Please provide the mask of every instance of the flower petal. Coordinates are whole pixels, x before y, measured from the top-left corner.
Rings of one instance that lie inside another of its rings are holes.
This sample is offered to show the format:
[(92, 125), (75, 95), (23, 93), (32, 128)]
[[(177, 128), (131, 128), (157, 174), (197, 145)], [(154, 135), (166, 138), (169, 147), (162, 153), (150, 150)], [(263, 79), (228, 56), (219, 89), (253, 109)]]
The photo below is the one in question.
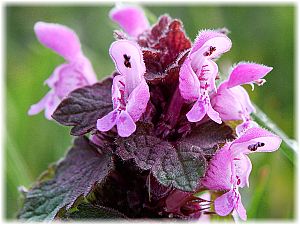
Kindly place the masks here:
[(254, 63), (238, 63), (233, 69), (230, 75), (229, 76), (227, 87), (230, 88), (240, 85), (245, 84), (250, 84), (253, 82), (262, 78), (270, 72), (273, 68), (258, 64)]
[[(124, 97), (125, 87), (125, 76), (119, 75), (118, 75), (113, 78), (112, 91), (112, 96), (113, 108), (115, 109), (120, 107), (121, 105), (121, 101), (125, 101), (125, 95)], [(122, 102), (124, 106), (127, 103), (123, 102)]]
[(143, 79), (141, 83), (133, 90), (128, 99), (126, 106), (126, 110), (134, 121), (138, 121), (142, 115), (145, 111), (149, 100), (150, 99), (150, 95), (149, 88), (145, 80)]
[(187, 118), (190, 122), (197, 122), (203, 119), (203, 118), (206, 114), (206, 106), (203, 101), (199, 100), (197, 100), (194, 104), (191, 110), (186, 114)]
[(239, 136), (243, 135), (248, 129), (255, 127), (259, 127), (259, 125), (254, 121), (250, 120), (245, 122), (244, 122), (240, 124), (237, 126), (236, 127), (236, 134)]
[[(63, 79), (64, 80), (74, 79), (78, 81), (77, 84), (73, 90), (76, 88), (84, 86), (89, 84), (93, 84), (97, 82), (97, 78), (92, 66), (90, 62), (86, 57), (83, 56), (78, 58), (76, 62), (61, 64), (60, 66), (56, 67), (54, 71), (50, 77), (43, 83), (46, 83), (50, 88), (54, 88), (55, 84)], [(69, 83), (68, 83), (69, 88), (66, 88), (71, 91)], [(69, 93), (70, 91), (65, 90), (64, 92)]]
[(207, 111), (207, 115), (214, 121), (217, 123), (221, 124), (222, 122), (221, 118), (220, 117), (218, 112), (213, 109), (209, 101)]
[(239, 195), (236, 207), (236, 210), (240, 218), (244, 221), (248, 220), (247, 219), (247, 216), (246, 211), (241, 201), (241, 196)]
[(42, 22), (37, 22), (34, 27), (34, 30), (39, 41), (45, 46), (53, 50), (58, 54), (62, 56), (68, 61), (72, 61), (76, 60), (77, 56), (81, 55), (81, 47), (80, 42), (75, 32), (69, 28), (65, 26), (59, 24)]
[(30, 109), (28, 111), (28, 115), (35, 115), (37, 114), (46, 108), (47, 104), (49, 100), (52, 96), (53, 95), (53, 91), (49, 91), (38, 103), (31, 105)]
[(85, 78), (88, 82), (88, 84), (93, 84), (97, 82), (97, 78), (96, 73), (95, 73), (92, 65), (89, 59), (83, 55), (81, 55), (74, 64), (74, 68), (82, 73)]
[(53, 72), (48, 79), (44, 81), (44, 84), (46, 84), (51, 88), (53, 88), (55, 84), (59, 79), (59, 74), (62, 69), (66, 66), (68, 66), (68, 64), (62, 64), (58, 66), (54, 69), (54, 71)]
[(129, 114), (125, 111), (121, 111), (121, 112), (117, 121), (117, 126), (118, 134), (122, 137), (127, 137), (131, 135), (131, 134), (135, 132), (136, 128), (136, 126), (133, 120)]
[(280, 145), (282, 140), (276, 135), (264, 129), (258, 127), (254, 127), (249, 129), (240, 137), (231, 143), (230, 149), (234, 152), (235, 155), (252, 153), (253, 152), (270, 152), (274, 151), (278, 149)]
[[(209, 86), (205, 88), (201, 87), (202, 92), (204, 89), (208, 91), (214, 91), (215, 93), (216, 89), (215, 80), (218, 73), (218, 68), (217, 64), (213, 61), (208, 59), (200, 59), (197, 63), (197, 60), (193, 59), (192, 64), (192, 68), (196, 71), (196, 75), (198, 78), (202, 87), (207, 85)], [(197, 65), (201, 65), (200, 67)]]
[(49, 93), (51, 93), (51, 94), (48, 99), (46, 104), (45, 111), (45, 116), (48, 120), (52, 120), (52, 117), (51, 117), (54, 112), (60, 103), (61, 102), (61, 98), (60, 100), (56, 94), (55, 94), (53, 90), (50, 90)]
[[(229, 51), (232, 45), (231, 40), (225, 35), (219, 32), (211, 30), (202, 30), (204, 31), (200, 31), (197, 37), (194, 42), (194, 44), (190, 53), (190, 57), (194, 57), (193, 54), (201, 54), (203, 57), (203, 50), (208, 51), (210, 47), (214, 47), (216, 49), (208, 56), (206, 57), (210, 58), (214, 58), (225, 52)], [(202, 49), (202, 51), (197, 53), (198, 49), (199, 50)]]
[(63, 67), (60, 67), (60, 69), (58, 72), (58, 80), (54, 83), (54, 87), (53, 87), (57, 96), (61, 99), (67, 96), (69, 93), (77, 88), (82, 87), (89, 84), (85, 77), (81, 72), (81, 71), (77, 69), (74, 65), (68, 64)]
[(238, 186), (241, 187), (241, 188), (246, 186), (249, 187), (249, 178), (252, 168), (252, 164), (248, 156), (243, 154), (239, 154), (241, 155), (236, 156), (233, 161), (234, 162), (235, 174), (239, 180)]
[(51, 117), (53, 113), (59, 104), (60, 103), (60, 99), (55, 95), (54, 90), (50, 90), (39, 102), (31, 106), (28, 112), (28, 115), (33, 115), (37, 114), (43, 110), (45, 110), (45, 115), (46, 119), (51, 120), (52, 120), (52, 117)]
[(232, 163), (233, 158), (228, 146), (227, 144), (222, 148), (214, 155), (209, 164), (209, 166), (205, 176), (201, 181), (202, 185), (206, 187), (211, 190), (230, 190), (232, 185), (231, 178), (234, 172), (233, 170)]
[(209, 82), (210, 88), (209, 86), (209, 91), (213, 91), (216, 92), (217, 90), (216, 86), (216, 82), (215, 81), (218, 74), (218, 67), (216, 63), (214, 61), (210, 60), (206, 60), (205, 63), (205, 64), (209, 66), (210, 71), (209, 72)]
[(118, 117), (118, 111), (117, 109), (112, 111), (100, 119), (97, 120), (97, 129), (100, 131), (104, 132), (108, 131), (113, 128), (117, 121)]
[(116, 67), (120, 74), (125, 76), (126, 82), (126, 90), (129, 95), (140, 83), (146, 70), (144, 62), (142, 53), (140, 47), (134, 42), (126, 40), (118, 40), (120, 41), (113, 42), (111, 46), (109, 51), (111, 56), (115, 63)]
[(109, 15), (111, 19), (115, 22), (117, 22), (122, 29), (131, 36), (136, 37), (144, 31), (149, 28), (149, 23), (142, 9), (138, 7), (134, 6), (130, 6), (118, 5), (110, 11)]
[(228, 89), (226, 87), (227, 82), (225, 82), (221, 84), (217, 90), (217, 93), (214, 93), (211, 97), (211, 102), (212, 106), (220, 115), (223, 121), (230, 120), (240, 120), (244, 119), (243, 116), (247, 116), (251, 114), (255, 109), (251, 103), (249, 96), (247, 92), (243, 87), (239, 86)]
[(198, 99), (200, 94), (200, 84), (199, 80), (197, 76), (194, 72), (191, 67), (191, 62), (187, 59), (182, 65), (180, 69), (179, 78), (179, 87), (181, 95), (185, 100), (190, 100), (194, 101)]
[(216, 213), (221, 216), (226, 216), (231, 213), (235, 206), (236, 202), (236, 194), (234, 190), (230, 190), (230, 191), (217, 198), (214, 202), (214, 205)]

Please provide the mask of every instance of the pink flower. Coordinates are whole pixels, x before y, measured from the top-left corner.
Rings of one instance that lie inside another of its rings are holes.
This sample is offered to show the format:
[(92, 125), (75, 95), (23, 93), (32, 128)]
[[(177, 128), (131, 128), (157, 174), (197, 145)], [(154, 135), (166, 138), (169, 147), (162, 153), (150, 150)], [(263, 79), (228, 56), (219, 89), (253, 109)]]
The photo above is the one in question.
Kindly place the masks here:
[(57, 24), (41, 22), (37, 22), (34, 27), (34, 30), (39, 41), (46, 47), (51, 49), (63, 57), (67, 62), (55, 68), (53, 73), (45, 82), (51, 89), (39, 102), (31, 106), (28, 112), (29, 115), (33, 115), (38, 113), (44, 109), (46, 118), (51, 120), (51, 116), (62, 99), (75, 89), (86, 85), (95, 83), (97, 80), (95, 73), (89, 60), (84, 55), (81, 50), (80, 42), (75, 32), (69, 28), (65, 26)]
[(206, 114), (213, 120), (218, 123), (222, 122), (218, 114), (212, 107), (210, 101), (209, 93), (216, 90), (215, 84), (215, 80), (218, 73), (218, 69), (217, 64), (212, 60), (215, 58), (228, 51), (231, 47), (231, 40), (225, 35), (219, 32), (210, 30), (206, 30), (199, 33), (191, 50), (180, 70), (179, 85), (180, 93), (184, 99), (191, 102), (195, 102), (191, 110), (186, 115), (190, 122), (196, 122), (201, 120)]
[(202, 184), (207, 188), (211, 190), (226, 191), (227, 192), (215, 200), (215, 210), (218, 215), (225, 216), (232, 212), (233, 209), (237, 212), (241, 219), (246, 220), (247, 216), (246, 211), (241, 201), (241, 196), (238, 189), (249, 185), (249, 177), (252, 167), (251, 162), (247, 155), (254, 152), (271, 152), (276, 150), (280, 147), (281, 140), (279, 137), (268, 131), (257, 127), (249, 129), (242, 135), (234, 141), (226, 144), (223, 148), (218, 151), (211, 161), (207, 172), (204, 179), (202, 180)]
[(136, 6), (121, 5), (119, 4), (114, 8), (110, 11), (109, 15), (111, 19), (115, 22), (117, 22), (122, 29), (129, 35), (135, 38), (144, 31), (150, 27), (149, 23), (142, 9)]
[(211, 103), (214, 109), (218, 112), (220, 116), (223, 121), (232, 120), (243, 120), (243, 123), (237, 127), (237, 133), (243, 133), (247, 129), (257, 126), (256, 122), (251, 121), (250, 114), (256, 110), (251, 103), (249, 96), (246, 90), (240, 85), (245, 84), (251, 84), (256, 83), (261, 86), (266, 81), (262, 78), (266, 75), (272, 70), (272, 67), (268, 67), (266, 66), (253, 63), (245, 63), (243, 62), (236, 65), (233, 69), (229, 76), (228, 80), (225, 81), (218, 87), (217, 92), (211, 95)]
[(112, 91), (113, 111), (97, 121), (97, 129), (100, 131), (108, 131), (115, 125), (117, 125), (118, 134), (122, 137), (129, 137), (136, 129), (135, 122), (139, 120), (146, 108), (150, 97), (149, 88), (144, 78), (145, 66), (140, 48), (135, 42), (124, 40), (113, 42), (110, 48), (110, 54), (115, 63), (117, 69), (120, 74), (114, 77)]

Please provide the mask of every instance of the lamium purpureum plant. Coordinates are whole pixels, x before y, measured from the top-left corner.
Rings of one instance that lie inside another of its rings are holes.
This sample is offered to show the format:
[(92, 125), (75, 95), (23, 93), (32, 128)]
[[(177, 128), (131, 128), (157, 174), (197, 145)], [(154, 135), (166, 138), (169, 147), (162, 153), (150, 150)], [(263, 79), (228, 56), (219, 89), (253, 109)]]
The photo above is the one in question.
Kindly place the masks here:
[(170, 218), (189, 220), (208, 220), (210, 215), (228, 216), (233, 213), (246, 220), (247, 216), (239, 189), (249, 187), (249, 181), (252, 165), (248, 155), (253, 153), (274, 151), (278, 149), (282, 140), (271, 132), (260, 127), (250, 116), (256, 110), (242, 84), (261, 85), (265, 83), (264, 77), (271, 71), (272, 67), (246, 62), (237, 63), (232, 69), (226, 80), (216, 87), (216, 79), (220, 78), (216, 59), (231, 49), (232, 44), (225, 29), (217, 29), (201, 30), (193, 43), (187, 36), (180, 20), (163, 15), (151, 27), (141, 8), (133, 6), (118, 6), (110, 11), (110, 18), (121, 26), (122, 30), (114, 31), (115, 41), (110, 45), (109, 54), (115, 66), (111, 75), (101, 81), (97, 81), (93, 67), (82, 51), (79, 40), (74, 31), (62, 25), (38, 21), (33, 28), (39, 42), (63, 57), (67, 62), (56, 68), (51, 76), (45, 82), (51, 90), (37, 104), (32, 105), (28, 113), (32, 115), (44, 110), (47, 119), (53, 119), (63, 125), (72, 126), (71, 135), (76, 136), (73, 145), (64, 158), (50, 167), (29, 190), (22, 189), (24, 203), (18, 215), (18, 219), (34, 221), (90, 219)]

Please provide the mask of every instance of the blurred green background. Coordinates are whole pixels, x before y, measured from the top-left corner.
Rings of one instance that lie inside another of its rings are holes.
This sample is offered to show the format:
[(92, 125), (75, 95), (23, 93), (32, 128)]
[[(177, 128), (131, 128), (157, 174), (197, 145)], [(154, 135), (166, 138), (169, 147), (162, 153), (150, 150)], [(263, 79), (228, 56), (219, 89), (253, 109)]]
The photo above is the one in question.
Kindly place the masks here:
[[(108, 54), (108, 49), (113, 40), (112, 31), (118, 27), (108, 19), (108, 13), (113, 4), (103, 5), (73, 6), (63, 5), (56, 7), (49, 7), (6, 5), (6, 78), (6, 114), (5, 175), (6, 219), (15, 218), (18, 206), (18, 187), (22, 185), (29, 187), (39, 174), (47, 168), (48, 164), (57, 160), (63, 156), (72, 139), (69, 134), (69, 128), (63, 127), (52, 121), (46, 120), (42, 113), (32, 117), (27, 116), (27, 111), (32, 103), (36, 103), (49, 89), (43, 85), (44, 80), (50, 75), (55, 67), (64, 60), (44, 47), (36, 40), (33, 30), (34, 23), (38, 21), (54, 22), (64, 24), (75, 30), (80, 37), (85, 54), (90, 58), (99, 79), (111, 73), (113, 69), (113, 64)], [(267, 83), (262, 87), (256, 87), (254, 92), (247, 88), (252, 99), (289, 137), (294, 138), (294, 90), (295, 84), (294, 69), (295, 41), (294, 37), (295, 9), (293, 5), (238, 6), (204, 5), (163, 5), (142, 5), (156, 16), (167, 13), (174, 18), (180, 18), (183, 22), (188, 35), (193, 41), (199, 29), (227, 27), (231, 31), (229, 35), (233, 43), (231, 51), (223, 56), (218, 62), (221, 75), (225, 76), (230, 65), (242, 60), (258, 62), (274, 67), (273, 71), (267, 77)], [(253, 164), (249, 189), (243, 190), (243, 202), (248, 211), (248, 218), (269, 219), (294, 219), (295, 188), (295, 169), (290, 161), (285, 158), (281, 151), (271, 154), (254, 154), (250, 156)]]

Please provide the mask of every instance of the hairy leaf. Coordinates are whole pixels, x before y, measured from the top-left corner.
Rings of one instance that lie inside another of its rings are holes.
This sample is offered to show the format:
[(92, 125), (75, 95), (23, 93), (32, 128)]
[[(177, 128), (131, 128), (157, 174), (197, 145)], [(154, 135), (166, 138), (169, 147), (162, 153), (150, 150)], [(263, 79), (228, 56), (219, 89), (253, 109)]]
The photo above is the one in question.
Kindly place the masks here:
[(90, 203), (81, 203), (77, 208), (77, 210), (72, 212), (67, 212), (63, 217), (64, 220), (71, 220), (69, 221), (76, 220), (87, 220), (116, 219), (123, 219), (128, 218), (123, 214), (121, 213), (116, 210), (101, 206), (97, 205), (94, 205)]
[[(66, 207), (67, 209), (71, 207), (76, 200), (81, 196), (85, 196), (98, 184), (102, 183), (113, 167), (113, 163), (110, 154), (100, 154), (98, 150), (90, 144), (89, 140), (85, 137), (80, 137), (74, 140), (74, 145), (70, 150), (64, 159), (59, 162), (56, 168), (54, 179), (46, 180), (42, 180), (36, 184), (25, 195), (24, 205), (19, 214), (19, 218), (23, 220), (34, 221), (49, 221), (53, 219), (62, 208)], [(102, 150), (107, 152), (107, 148)]]
[(220, 125), (210, 121), (203, 124), (193, 127), (191, 133), (175, 142), (170, 142), (159, 138), (152, 133), (151, 132), (151, 128), (146, 129), (144, 125), (138, 125), (138, 129), (134, 134), (127, 138), (118, 138), (117, 141), (118, 146), (116, 153), (124, 160), (133, 159), (138, 166), (144, 170), (150, 170), (151, 172), (161, 184), (167, 186), (171, 185), (179, 189), (186, 191), (192, 191), (196, 189), (202, 177), (206, 171), (207, 161), (225, 142), (233, 139), (234, 138), (232, 129), (224, 124)]
[(64, 125), (69, 126), (74, 126), (71, 130), (71, 135), (79, 136), (89, 132), (95, 129), (97, 120), (105, 115), (112, 110), (111, 90), (112, 82), (112, 78), (106, 78), (103, 82), (77, 89), (70, 93), (67, 98), (62, 101), (52, 116), (56, 121)]
[(160, 183), (166, 186), (171, 185), (179, 189), (187, 191), (191, 191), (195, 190), (201, 177), (203, 177), (206, 171), (206, 161), (199, 147), (186, 143), (177, 143), (174, 145), (169, 142), (160, 139), (153, 135), (140, 133), (138, 132), (127, 138), (119, 138), (117, 142), (119, 146), (116, 153), (124, 160), (133, 159), (139, 167), (145, 170), (150, 169), (152, 173)]
[(168, 186), (170, 185), (175, 187), (184, 191), (194, 191), (197, 187), (200, 181), (200, 178), (204, 176), (207, 168), (207, 164), (206, 160), (201, 151), (201, 149), (195, 146), (182, 142), (175, 148), (166, 150), (161, 154), (159, 159), (152, 168), (152, 173), (163, 185)]
[(181, 141), (189, 143), (199, 147), (203, 152), (206, 155), (212, 155), (221, 147), (219, 146), (225, 144), (226, 141), (231, 141), (235, 138), (234, 135), (234, 131), (228, 126), (223, 123), (221, 125), (216, 123), (212, 121), (207, 122), (199, 125), (193, 128), (190, 134), (189, 134), (183, 138), (181, 138)]

